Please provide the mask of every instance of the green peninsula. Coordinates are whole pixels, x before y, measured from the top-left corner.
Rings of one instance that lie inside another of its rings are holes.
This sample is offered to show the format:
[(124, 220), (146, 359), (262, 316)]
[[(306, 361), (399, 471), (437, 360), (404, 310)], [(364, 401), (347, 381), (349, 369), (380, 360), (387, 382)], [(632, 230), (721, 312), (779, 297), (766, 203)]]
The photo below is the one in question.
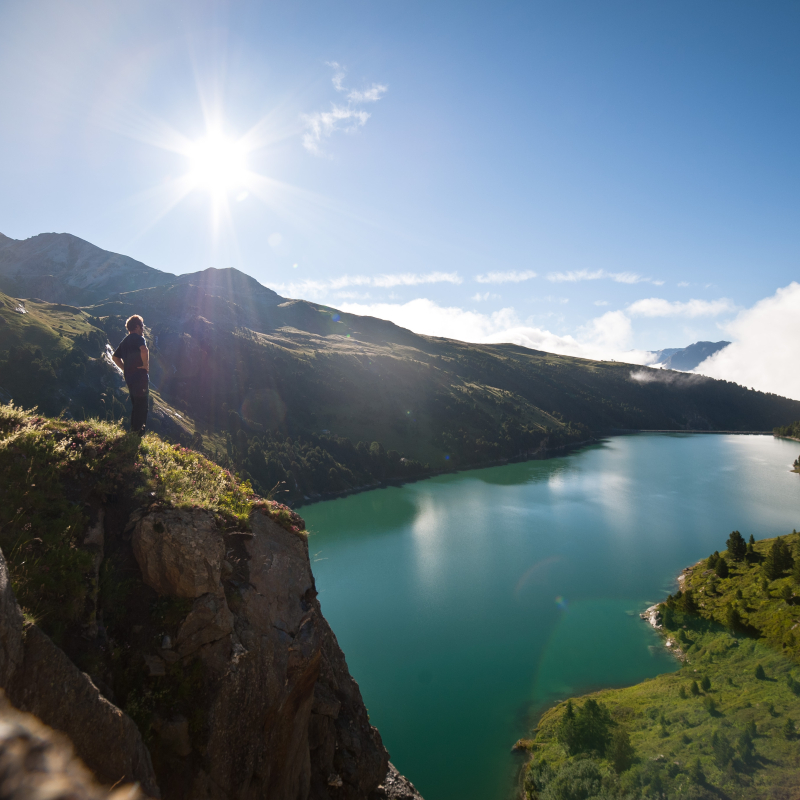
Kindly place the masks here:
[(682, 589), (648, 614), (682, 664), (681, 670), (626, 688), (605, 690), (561, 703), (543, 714), (532, 739), (519, 743), (532, 753), (521, 777), (524, 797), (545, 800), (587, 800), (591, 798), (794, 798), (800, 794), (800, 583), (800, 535), (794, 531), (788, 536), (748, 543), (737, 531), (731, 534), (724, 552), (717, 552), (684, 571), (679, 580)]

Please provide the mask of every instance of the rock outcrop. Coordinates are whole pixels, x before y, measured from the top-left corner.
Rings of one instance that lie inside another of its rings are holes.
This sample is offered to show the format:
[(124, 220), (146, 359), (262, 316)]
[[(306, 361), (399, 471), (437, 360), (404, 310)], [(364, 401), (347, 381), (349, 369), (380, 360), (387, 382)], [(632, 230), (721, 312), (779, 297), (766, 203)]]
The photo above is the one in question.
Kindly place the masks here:
[(133, 549), (141, 570), (144, 582), (159, 594), (188, 598), (195, 598), (207, 593), (220, 591), (220, 576), (223, 557), (223, 541), (211, 517), (205, 512), (199, 510), (192, 512), (172, 510), (143, 517), (136, 526), (133, 537)]
[(59, 647), (34, 625), (23, 625), (22, 615), (11, 590), (5, 559), (0, 552), (0, 642), (3, 646), (0, 656), (0, 686), (17, 709), (33, 714), (45, 724), (65, 734), (70, 740), (79, 756), (101, 781), (110, 785), (137, 781), (150, 796), (159, 798), (159, 791), (149, 753), (134, 722), (102, 695), (89, 676), (79, 670)]
[[(102, 783), (137, 782), (150, 797), (181, 800), (421, 800), (411, 784), (392, 768), (378, 732), (370, 723), (357, 683), (351, 678), (343, 652), (320, 610), (306, 539), (296, 524), (279, 525), (262, 506), (252, 512), (246, 529), (200, 509), (161, 508), (157, 504), (122, 517), (110, 505), (85, 543), (110, 563), (94, 564), (90, 581), (122, 588), (93, 590), (87, 608), (91, 624), (78, 624), (79, 636), (59, 647), (34, 625), (25, 624), (10, 587), (5, 562), (0, 557), (0, 683), (12, 704), (66, 735), (85, 764)], [(90, 678), (72, 660), (93, 665)], [(114, 704), (116, 696), (137, 722)]]
[(388, 772), (383, 784), (376, 790), (375, 794), (377, 798), (387, 798), (390, 800), (423, 800), (422, 797), (411, 782), (398, 772), (394, 765), (390, 763)]
[(10, 705), (0, 690), (0, 796), (5, 800), (146, 800), (137, 786), (129, 785), (110, 792), (97, 784), (91, 774), (75, 755), (71, 744), (66, 737), (45, 726), (32, 715), (19, 712)]
[(146, 583), (161, 594), (197, 598), (180, 626), (173, 647), (149, 655), (179, 661), (187, 667), (199, 659), (205, 676), (203, 696), (196, 698), (204, 719), (203, 732), (191, 738), (178, 732), (183, 722), (158, 723), (154, 727), (156, 749), (169, 755), (156, 761), (166, 798), (208, 800), (235, 798), (282, 800), (329, 799), (364, 800), (386, 777), (389, 760), (377, 730), (371, 726), (357, 685), (349, 674), (344, 656), (318, 605), (305, 535), (285, 530), (261, 510), (251, 514), (249, 532), (221, 530), (211, 513), (155, 510), (138, 520), (132, 535), (133, 549)]

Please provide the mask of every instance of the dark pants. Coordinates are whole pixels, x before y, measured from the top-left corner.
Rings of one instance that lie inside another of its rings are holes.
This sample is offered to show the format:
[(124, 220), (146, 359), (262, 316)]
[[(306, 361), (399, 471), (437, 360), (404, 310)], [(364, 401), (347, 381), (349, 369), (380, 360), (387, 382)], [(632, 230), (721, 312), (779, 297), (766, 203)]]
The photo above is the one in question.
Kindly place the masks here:
[(148, 412), (148, 392), (138, 396), (131, 395), (132, 408), (131, 421), (131, 431), (143, 435), (145, 431)]

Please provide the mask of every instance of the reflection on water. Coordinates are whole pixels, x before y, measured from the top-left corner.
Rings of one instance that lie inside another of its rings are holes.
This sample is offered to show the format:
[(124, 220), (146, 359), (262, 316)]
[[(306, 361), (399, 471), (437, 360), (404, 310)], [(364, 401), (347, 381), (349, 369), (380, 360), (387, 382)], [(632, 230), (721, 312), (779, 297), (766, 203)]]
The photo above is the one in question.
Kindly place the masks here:
[(800, 477), (789, 472), (797, 444), (765, 437), (710, 435), (643, 435), (615, 438), (563, 457), (449, 475), (303, 508), (312, 536), (310, 544), (321, 602), (395, 764), (410, 777), (428, 800), (506, 800), (519, 763), (508, 750), (526, 731), (528, 714), (562, 697), (603, 686), (632, 683), (675, 667), (637, 613), (672, 590), (679, 569), (721, 547), (732, 529), (763, 539), (799, 526)]

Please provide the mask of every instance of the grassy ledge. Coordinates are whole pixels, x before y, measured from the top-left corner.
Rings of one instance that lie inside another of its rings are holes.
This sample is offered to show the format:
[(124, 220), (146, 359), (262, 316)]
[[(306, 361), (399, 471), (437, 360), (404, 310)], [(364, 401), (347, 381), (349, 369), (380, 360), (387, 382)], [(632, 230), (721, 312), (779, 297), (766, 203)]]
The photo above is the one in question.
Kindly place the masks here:
[(152, 433), (140, 439), (124, 432), (119, 423), (51, 419), (11, 405), (0, 405), (0, 545), (10, 570), (14, 592), (28, 619), (39, 622), (52, 637), (59, 639), (69, 626), (82, 618), (91, 588), (94, 553), (82, 546), (88, 530), (100, 506), (124, 498), (128, 507), (204, 508), (216, 516), (221, 527), (246, 529), (251, 511), (260, 509), (289, 531), (304, 533), (304, 521), (286, 506), (256, 496), (249, 484), (190, 449), (165, 443)]
[(683, 664), (680, 670), (627, 688), (606, 690), (561, 703), (543, 714), (533, 738), (519, 743), (532, 754), (522, 776), (522, 793), (532, 800), (586, 800), (593, 798), (795, 798), (800, 794), (800, 596), (800, 535), (793, 534), (748, 544), (738, 535), (727, 541), (731, 550), (715, 553), (682, 573), (680, 591), (659, 606), (661, 633)]

